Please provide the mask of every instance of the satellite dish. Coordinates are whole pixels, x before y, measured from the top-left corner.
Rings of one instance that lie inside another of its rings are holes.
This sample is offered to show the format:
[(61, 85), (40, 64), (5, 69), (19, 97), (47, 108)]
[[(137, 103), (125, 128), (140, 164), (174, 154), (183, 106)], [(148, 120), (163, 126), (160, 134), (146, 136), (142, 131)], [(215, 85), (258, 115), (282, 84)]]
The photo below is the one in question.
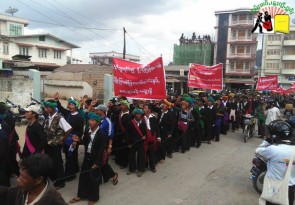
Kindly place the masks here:
[(293, 18), (292, 21), (293, 24), (295, 24), (295, 18)]
[(19, 10), (17, 8), (13, 8), (9, 7), (9, 9), (5, 10), (5, 13), (11, 14), (13, 17), (13, 14), (17, 12)]

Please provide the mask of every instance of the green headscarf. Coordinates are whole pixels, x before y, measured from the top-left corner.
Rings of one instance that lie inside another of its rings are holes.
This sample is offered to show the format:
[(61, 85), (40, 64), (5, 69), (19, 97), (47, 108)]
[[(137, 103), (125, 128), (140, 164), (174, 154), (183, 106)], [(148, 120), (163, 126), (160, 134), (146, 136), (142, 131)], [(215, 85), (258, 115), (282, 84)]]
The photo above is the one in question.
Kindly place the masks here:
[(50, 107), (54, 109), (57, 107), (57, 103), (55, 102), (46, 101), (42, 103), (44, 104), (43, 105), (46, 107)]
[(102, 117), (101, 116), (94, 113), (89, 113), (89, 119), (91, 119), (97, 121), (99, 124), (102, 120)]

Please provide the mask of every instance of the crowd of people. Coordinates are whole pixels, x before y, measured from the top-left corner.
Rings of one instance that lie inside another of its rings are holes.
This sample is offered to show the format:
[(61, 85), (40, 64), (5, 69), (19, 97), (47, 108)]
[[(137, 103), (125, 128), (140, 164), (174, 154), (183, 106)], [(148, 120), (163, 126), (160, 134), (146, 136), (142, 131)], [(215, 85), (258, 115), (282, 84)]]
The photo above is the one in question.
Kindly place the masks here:
[[(43, 113), (40, 105), (31, 105), (25, 109), (25, 117), (28, 122), (25, 135), (25, 142), (21, 152), (18, 142), (19, 138), (15, 130), (14, 118), (8, 113), (4, 102), (0, 104), (0, 193), (19, 194), (18, 190), (8, 191), (2, 187), (10, 187), (11, 174), (17, 174), (19, 183), (24, 185), (23, 178), (30, 179), (32, 184), (22, 186), (26, 191), (23, 199), (30, 205), (45, 194), (52, 194), (57, 196), (57, 202), (51, 204), (66, 204), (56, 190), (65, 187), (66, 183), (75, 179), (79, 174), (79, 181), (77, 195), (68, 203), (74, 203), (84, 200), (88, 200), (89, 204), (93, 204), (99, 200), (99, 184), (111, 181), (115, 186), (118, 182), (119, 177), (108, 162), (113, 158), (120, 169), (127, 169), (126, 175), (136, 174), (140, 178), (149, 169), (153, 174), (167, 158), (172, 159), (174, 153), (179, 152), (186, 153), (192, 148), (200, 148), (203, 142), (208, 144), (222, 140), (221, 134), (225, 135), (230, 131), (234, 132), (243, 127), (243, 115), (250, 114), (257, 117), (258, 125), (258, 135), (264, 139), (268, 134), (266, 127), (275, 118), (280, 116), (277, 106), (283, 106), (288, 103), (294, 105), (294, 97), (290, 95), (286, 96), (280, 96), (274, 93), (263, 94), (259, 93), (244, 93), (240, 94), (224, 91), (220, 95), (203, 93), (198, 96), (188, 95), (170, 96), (164, 100), (130, 100), (123, 96), (117, 96), (110, 100), (107, 106), (96, 100), (91, 99), (85, 96), (79, 100), (69, 98), (67, 107), (63, 107), (59, 100), (59, 93), (55, 94), (53, 98), (42, 103)], [(84, 155), (82, 166), (79, 168), (79, 146), (84, 146)], [(6, 200), (6, 204), (14, 204), (13, 199), (9, 194)], [(42, 163), (51, 162), (52, 171), (48, 172), (49, 168)], [(285, 109), (285, 116), (293, 115), (292, 110)], [(40, 173), (36, 173), (36, 169), (41, 169)], [(45, 120), (40, 120), (42, 114)], [(20, 160), (16, 160), (18, 153)], [(50, 182), (49, 177), (54, 183)], [(63, 154), (65, 159), (63, 163)]]

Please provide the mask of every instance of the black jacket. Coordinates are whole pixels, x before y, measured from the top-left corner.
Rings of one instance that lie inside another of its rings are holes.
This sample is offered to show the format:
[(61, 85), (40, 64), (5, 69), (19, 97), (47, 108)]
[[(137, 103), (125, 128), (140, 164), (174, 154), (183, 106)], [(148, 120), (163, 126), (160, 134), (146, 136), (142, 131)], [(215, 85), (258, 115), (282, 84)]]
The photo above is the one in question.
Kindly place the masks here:
[(217, 111), (215, 107), (213, 106), (211, 110), (208, 106), (206, 109), (206, 122), (208, 126), (213, 125), (216, 123)]
[[(142, 137), (138, 132), (135, 126), (132, 121), (134, 120), (131, 120), (129, 124), (128, 131), (128, 144), (131, 144), (139, 142), (142, 138)], [(146, 125), (143, 120), (142, 120), (139, 125), (139, 128), (143, 136), (146, 136), (147, 130), (147, 129)]]
[[(92, 143), (91, 151), (90, 155), (91, 161), (93, 161), (96, 165), (101, 167), (101, 166), (103, 159), (103, 155), (104, 149), (106, 146), (107, 141), (108, 143), (108, 138), (106, 134), (101, 130), (100, 129), (97, 131)], [(90, 143), (91, 139), (89, 131), (90, 128), (86, 130), (82, 141), (85, 146), (86, 150), (87, 151), (89, 143)]]
[(151, 130), (152, 135), (156, 134), (156, 138), (160, 137), (160, 133), (158, 121), (156, 117), (154, 116), (150, 118), (149, 117)]
[[(47, 141), (42, 125), (36, 120), (32, 125), (28, 125), (27, 127), (28, 137), (31, 143), (34, 147), (36, 151), (35, 152), (35, 153), (39, 153), (43, 151), (46, 143)], [(27, 157), (31, 154), (28, 148), (26, 143), (25, 142), (22, 154), (22, 157), (26, 158)]]
[(172, 135), (173, 133), (174, 127), (173, 120), (173, 116), (171, 112), (169, 110), (167, 113), (163, 113), (161, 110), (159, 117), (158, 116), (158, 121), (160, 129), (160, 134), (162, 138), (165, 138), (169, 136), (167, 135)]

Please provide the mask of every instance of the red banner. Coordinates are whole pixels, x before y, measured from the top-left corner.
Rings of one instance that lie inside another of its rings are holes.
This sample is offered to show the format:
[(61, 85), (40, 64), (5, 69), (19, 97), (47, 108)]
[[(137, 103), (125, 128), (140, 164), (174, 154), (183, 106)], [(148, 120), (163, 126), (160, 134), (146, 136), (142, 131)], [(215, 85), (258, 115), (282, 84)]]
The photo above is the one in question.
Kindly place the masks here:
[(165, 74), (163, 65), (162, 56), (150, 63), (146, 65), (144, 65), (116, 58), (113, 58), (114, 84), (114, 91), (116, 96), (120, 95), (125, 96), (130, 98), (143, 99), (166, 99), (166, 87)]
[(272, 76), (259, 77), (256, 88), (256, 90), (276, 90), (278, 87), (278, 75), (270, 75)]
[(194, 88), (198, 88), (216, 90), (222, 90), (223, 88), (223, 75), (222, 70), (223, 72), (222, 64), (218, 64), (213, 66), (208, 66), (197, 64), (191, 64), (188, 77), (188, 86)]

